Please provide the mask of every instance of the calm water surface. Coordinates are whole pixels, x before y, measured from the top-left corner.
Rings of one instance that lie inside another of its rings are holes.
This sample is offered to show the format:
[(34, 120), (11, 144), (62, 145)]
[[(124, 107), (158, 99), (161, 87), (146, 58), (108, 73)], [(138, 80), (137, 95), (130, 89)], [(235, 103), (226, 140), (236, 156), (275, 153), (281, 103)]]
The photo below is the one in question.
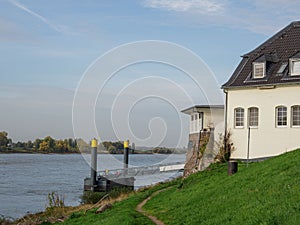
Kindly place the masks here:
[[(55, 191), (64, 196), (65, 204), (74, 206), (80, 204), (80, 199), (83, 189), (83, 179), (90, 176), (89, 161), (90, 163), (90, 155), (83, 155), (77, 154), (67, 155), (51, 154), (53, 155), (33, 154), (0, 154), (0, 214), (7, 217), (18, 218), (23, 216), (27, 213), (34, 213), (44, 210), (47, 205), (47, 194), (51, 192)], [(129, 160), (130, 166), (139, 166), (161, 164), (172, 162), (183, 162), (185, 159), (185, 155), (162, 155), (156, 154), (154, 155), (131, 155)], [(122, 168), (123, 155), (98, 155), (98, 170), (113, 169)], [(144, 186), (162, 181), (177, 174), (171, 173), (164, 173), (150, 176), (136, 177), (135, 186)]]

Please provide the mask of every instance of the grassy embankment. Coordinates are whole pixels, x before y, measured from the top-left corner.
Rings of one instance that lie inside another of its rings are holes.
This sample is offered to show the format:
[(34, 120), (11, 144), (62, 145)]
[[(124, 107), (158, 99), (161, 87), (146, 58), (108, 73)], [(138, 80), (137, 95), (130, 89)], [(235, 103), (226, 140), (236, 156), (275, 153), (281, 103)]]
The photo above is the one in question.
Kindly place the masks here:
[(226, 164), (214, 164), (208, 170), (194, 174), (185, 179), (178, 179), (169, 183), (158, 185), (152, 188), (141, 191), (131, 195), (126, 199), (122, 201), (114, 203), (112, 208), (100, 214), (95, 215), (95, 209), (87, 212), (77, 212), (72, 214), (63, 224), (71, 225), (80, 224), (131, 224), (153, 224), (150, 220), (136, 211), (136, 206), (147, 197), (156, 191), (168, 187), (172, 187), (160, 193), (147, 202), (144, 208), (148, 213), (155, 216), (166, 224), (256, 224), (289, 224), (287, 225), (299, 224), (300, 218), (300, 149), (259, 163), (251, 163), (247, 168), (245, 164), (239, 164), (239, 172), (232, 176), (227, 176), (227, 168)]
[(289, 224), (287, 225), (299, 224), (300, 218), (300, 150), (298, 150), (263, 162), (250, 164), (248, 168), (244, 165), (239, 164), (239, 172), (231, 177), (226, 176), (226, 165), (219, 166), (213, 165), (211, 170), (206, 171), (190, 177), (182, 182), (181, 188), (173, 188), (158, 195), (145, 205), (145, 209), (151, 214), (168, 224), (274, 224)]

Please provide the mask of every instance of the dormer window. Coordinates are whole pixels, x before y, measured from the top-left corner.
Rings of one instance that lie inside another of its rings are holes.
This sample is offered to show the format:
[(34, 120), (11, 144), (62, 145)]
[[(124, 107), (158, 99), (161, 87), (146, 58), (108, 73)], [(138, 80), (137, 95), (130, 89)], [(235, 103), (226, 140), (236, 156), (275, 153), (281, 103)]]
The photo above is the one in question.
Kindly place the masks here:
[(300, 75), (300, 59), (296, 58), (298, 59), (290, 59), (290, 75), (292, 76), (296, 76)]
[(288, 63), (285, 62), (284, 64), (283, 62), (277, 72), (277, 74), (279, 74), (280, 75), (281, 73), (282, 75), (285, 70), (288, 64)]
[(253, 63), (253, 78), (258, 79), (256, 78), (261, 78), (265, 77), (265, 63)]

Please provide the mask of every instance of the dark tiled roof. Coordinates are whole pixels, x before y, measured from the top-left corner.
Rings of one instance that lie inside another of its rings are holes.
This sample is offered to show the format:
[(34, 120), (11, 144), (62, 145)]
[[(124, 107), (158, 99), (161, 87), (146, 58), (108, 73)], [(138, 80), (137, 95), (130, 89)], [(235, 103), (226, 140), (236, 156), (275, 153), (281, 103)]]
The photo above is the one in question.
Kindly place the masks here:
[[(277, 73), (281, 67), (284, 68), (284, 64), (288, 63), (290, 58), (300, 58), (300, 21), (292, 22), (292, 23), (283, 29), (252, 51), (242, 56), (242, 60), (228, 81), (221, 88), (233, 88), (242, 87), (261, 86), (270, 85), (291, 84), (295, 83), (300, 84), (300, 76), (289, 76), (289, 66), (287, 65), (282, 73)], [(252, 66), (253, 62), (266, 62), (266, 77), (259, 79), (252, 79)]]

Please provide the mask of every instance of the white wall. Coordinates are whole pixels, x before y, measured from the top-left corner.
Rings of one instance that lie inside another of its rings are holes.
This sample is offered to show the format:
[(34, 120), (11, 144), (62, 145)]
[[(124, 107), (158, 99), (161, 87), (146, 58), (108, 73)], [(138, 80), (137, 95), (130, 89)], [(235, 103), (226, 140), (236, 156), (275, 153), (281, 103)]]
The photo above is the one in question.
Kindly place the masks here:
[[(296, 86), (291, 86), (277, 87), (273, 89), (260, 89), (256, 88), (235, 90), (228, 90), (227, 125), (232, 134), (232, 139), (235, 149), (231, 157), (245, 159), (247, 158), (248, 116), (248, 107), (259, 107), (259, 123), (258, 128), (251, 129), (249, 158), (256, 158), (273, 156), (281, 154), (285, 152), (293, 150), (300, 147), (300, 128), (291, 127), (291, 105), (300, 105), (300, 85)], [(285, 127), (277, 128), (275, 122), (275, 108), (280, 105), (287, 106), (287, 126)], [(244, 128), (234, 128), (234, 108), (239, 107), (244, 108), (245, 112)]]
[(200, 120), (198, 115), (198, 120), (193, 120), (192, 122), (191, 118), (192, 114), (194, 117), (195, 113), (191, 114), (190, 117), (190, 134), (195, 133), (199, 133), (199, 132), (202, 127), (202, 123), (203, 125), (203, 129), (206, 129), (210, 127), (215, 127), (219, 124), (224, 122), (224, 109), (218, 108), (208, 109), (210, 108), (198, 108), (197, 111), (198, 111), (197, 114), (203, 115), (201, 119)]
[(210, 109), (204, 109), (200, 111), (202, 111), (204, 115), (204, 118), (203, 122), (204, 124), (204, 128), (207, 128), (212, 126), (215, 127), (219, 124), (224, 122), (224, 109), (222, 108), (214, 108)]

